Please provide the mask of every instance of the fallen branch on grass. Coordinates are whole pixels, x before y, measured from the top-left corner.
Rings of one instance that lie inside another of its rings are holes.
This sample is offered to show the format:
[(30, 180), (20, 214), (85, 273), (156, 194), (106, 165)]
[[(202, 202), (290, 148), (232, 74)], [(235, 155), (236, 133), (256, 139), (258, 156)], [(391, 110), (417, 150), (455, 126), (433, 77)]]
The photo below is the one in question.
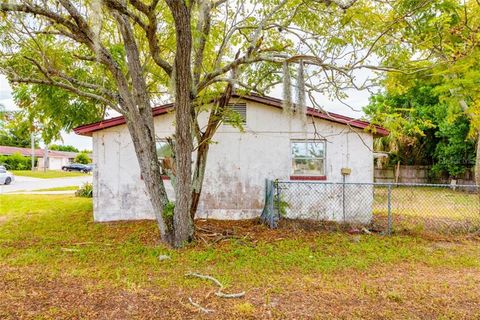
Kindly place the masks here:
[(77, 252), (81, 251), (79, 249), (71, 248), (61, 248), (61, 251), (68, 252)]
[(215, 293), (216, 296), (223, 298), (240, 298), (244, 296), (246, 292), (232, 293), (230, 294), (222, 292), (224, 287), (222, 283), (220, 281), (213, 277), (208, 275), (204, 275), (197, 273), (189, 272), (184, 275), (187, 277), (195, 277), (199, 278), (203, 280), (208, 280), (216, 284), (219, 288)]
[(227, 294), (220, 291), (215, 292), (215, 293), (218, 297), (225, 298), (240, 298), (244, 296), (245, 294), (245, 292), (243, 292)]
[(207, 275), (203, 275), (198, 273), (195, 273), (189, 272), (184, 275), (187, 277), (196, 277), (204, 280), (208, 280), (214, 282), (218, 287), (219, 285), (221, 291), (223, 288), (223, 286), (220, 281), (211, 276)]
[(200, 305), (197, 303), (193, 301), (191, 297), (188, 298), (188, 299), (191, 304), (199, 310), (205, 313), (209, 313), (214, 312), (214, 310), (205, 308)]

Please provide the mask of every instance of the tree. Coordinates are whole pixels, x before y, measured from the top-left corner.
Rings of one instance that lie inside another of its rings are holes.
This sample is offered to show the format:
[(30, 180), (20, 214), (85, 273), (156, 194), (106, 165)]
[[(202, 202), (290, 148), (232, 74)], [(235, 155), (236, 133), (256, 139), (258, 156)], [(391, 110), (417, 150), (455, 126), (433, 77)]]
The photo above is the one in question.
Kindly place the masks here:
[[(2, 126), (0, 128), (0, 145), (6, 146), (23, 147), (23, 148), (31, 146), (31, 135), (32, 125), (28, 120), (24, 112), (9, 112), (5, 111), (3, 120), (1, 122)], [(38, 147), (38, 142), (36, 142), (35, 146)]]
[(96, 102), (81, 96), (76, 95), (66, 90), (59, 90), (55, 87), (46, 85), (17, 85), (14, 85), (13, 97), (18, 107), (19, 106), (31, 123), (35, 123), (36, 130), (38, 131), (44, 143), (48, 145), (53, 141), (61, 139), (61, 130), (68, 132), (75, 127), (85, 123), (98, 121), (102, 119), (106, 112), (105, 106)]
[[(478, 35), (480, 31), (480, 2), (472, 0), (462, 2), (451, 0), (443, 0), (434, 2), (420, 14), (411, 18), (411, 22), (406, 27), (403, 40), (409, 44), (409, 50), (399, 50), (397, 57), (401, 57), (400, 62), (406, 59), (421, 59), (428, 70), (424, 76), (433, 82), (442, 83), (436, 89), (440, 99), (454, 109), (460, 108), (465, 116), (469, 119), (471, 132), (475, 132), (477, 139), (476, 162), (475, 167), (476, 183), (480, 184), (480, 88), (478, 79), (480, 78), (480, 48), (478, 40)], [(415, 85), (415, 80), (413, 76), (397, 74), (389, 76), (385, 84), (391, 91), (395, 90), (400, 93)]]
[(86, 164), (92, 163), (91, 162), (91, 160), (87, 153), (78, 153), (74, 160), (75, 163)]
[[(68, 94), (64, 101), (71, 106), (78, 100), (91, 102), (89, 110), (113, 109), (124, 115), (136, 152), (141, 172), (155, 212), (162, 239), (179, 247), (193, 235), (193, 220), (201, 193), (209, 146), (216, 131), (228, 112), (228, 104), (232, 93), (253, 92), (262, 93), (283, 80), (286, 99), (285, 108), (296, 114), (304, 112), (307, 95), (313, 105), (320, 107), (313, 92), (330, 92), (332, 96), (343, 97), (342, 88), (349, 87), (363, 88), (369, 85), (355, 83), (354, 72), (363, 68), (381, 71), (395, 71), (384, 64), (385, 45), (394, 43), (411, 13), (426, 5), (406, 1), (398, 5), (379, 1), (291, 0), (244, 1), (206, 0), (150, 0), (96, 0), (92, 1), (68, 0), (28, 0), (0, 4), (0, 11), (6, 13), (1, 19), (3, 60), (0, 66), (17, 90), (31, 90), (42, 92), (52, 90), (51, 95)], [(162, 210), (171, 204), (166, 194), (156, 153), (151, 102), (161, 98), (169, 93), (175, 101), (175, 134), (170, 141), (174, 151), (175, 172), (171, 180), (175, 188), (175, 205), (173, 217), (164, 215)], [(290, 91), (293, 85), (287, 81), (297, 68), (298, 72), (296, 77), (298, 111), (292, 101)], [(48, 119), (60, 119), (63, 112), (50, 113)], [(200, 114), (206, 114), (208, 120), (202, 124)], [(193, 170), (191, 165), (193, 150), (196, 154)], [(414, 64), (406, 64), (402, 67), (411, 69)], [(41, 109), (51, 110), (45, 102)]]
[(380, 138), (376, 143), (377, 149), (385, 149), (390, 152), (390, 164), (395, 164), (399, 161), (404, 164), (417, 165), (433, 165), (432, 171), (438, 175), (453, 177), (459, 176), (472, 167), (475, 150), (473, 137), (469, 135), (470, 127), (470, 121), (462, 112), (460, 108), (454, 109), (446, 103), (441, 101), (436, 89), (442, 84), (431, 84), (427, 80), (418, 79), (415, 85), (402, 94), (398, 94), (386, 92), (377, 94), (371, 98), (371, 103), (363, 110), (372, 121), (385, 127), (390, 131), (390, 136)]
[(49, 148), (51, 150), (59, 151), (74, 152), (79, 152), (79, 150), (73, 146), (69, 145), (57, 145), (53, 144), (55, 145), (50, 145)]

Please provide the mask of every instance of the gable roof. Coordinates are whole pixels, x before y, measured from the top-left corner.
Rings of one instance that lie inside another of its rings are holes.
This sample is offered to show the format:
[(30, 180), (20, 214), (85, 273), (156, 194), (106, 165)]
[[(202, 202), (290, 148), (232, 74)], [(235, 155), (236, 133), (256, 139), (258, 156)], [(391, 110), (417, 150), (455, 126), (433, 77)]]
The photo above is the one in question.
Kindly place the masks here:
[[(367, 121), (360, 120), (334, 113), (322, 111), (309, 107), (307, 109), (307, 115), (325, 120), (350, 126), (350, 127), (362, 129), (371, 128), (372, 133), (383, 136), (387, 136), (389, 131), (379, 126), (372, 125)], [(93, 132), (99, 131), (104, 129), (121, 125), (126, 123), (125, 118), (121, 116), (116, 117), (89, 124), (84, 125), (74, 128), (74, 132), (79, 135), (91, 136)], [(239, 98), (248, 101), (255, 102), (282, 109), (282, 100), (267, 96), (261, 96), (256, 94), (242, 95), (234, 94), (231, 98)], [(152, 108), (153, 116), (158, 116), (168, 112), (174, 108), (174, 104), (170, 103)]]
[[(32, 152), (31, 148), (26, 148), (6, 146), (0, 146), (0, 155), (11, 155), (17, 153), (18, 153), (24, 156), (31, 156)], [(56, 151), (48, 150), (48, 155), (49, 157), (60, 158), (75, 158), (76, 154), (78, 153), (72, 152)], [(43, 149), (34, 149), (34, 156), (37, 157), (44, 157), (45, 155), (45, 150)]]

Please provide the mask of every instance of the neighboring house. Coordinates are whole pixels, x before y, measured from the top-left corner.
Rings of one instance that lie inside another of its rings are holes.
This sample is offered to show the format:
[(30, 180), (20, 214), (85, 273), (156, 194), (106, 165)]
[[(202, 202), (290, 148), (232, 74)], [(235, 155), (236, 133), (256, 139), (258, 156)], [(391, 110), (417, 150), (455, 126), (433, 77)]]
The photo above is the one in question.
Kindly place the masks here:
[[(61, 170), (62, 166), (66, 165), (72, 162), (78, 153), (73, 152), (56, 151), (48, 150), (48, 164), (47, 169), (52, 170)], [(17, 153), (27, 157), (31, 157), (33, 151), (29, 148), (25, 148), (5, 146), (0, 146), (0, 155), (11, 155)], [(45, 149), (34, 149), (34, 155), (37, 160), (37, 167), (39, 170), (44, 168)]]
[[(365, 130), (370, 127), (370, 123), (331, 113), (327, 114), (311, 108), (307, 112), (307, 121), (289, 115), (282, 110), (282, 101), (274, 98), (254, 95), (242, 96), (233, 96), (231, 106), (245, 117), (244, 133), (225, 123), (220, 127), (213, 139), (209, 153), (203, 191), (197, 214), (198, 218), (231, 219), (247, 219), (259, 216), (264, 205), (265, 179), (311, 180), (342, 182), (341, 168), (351, 168), (351, 174), (345, 179), (349, 182), (373, 182), (373, 134)], [(94, 220), (101, 221), (155, 218), (141, 176), (133, 144), (123, 117), (117, 117), (73, 129), (78, 134), (93, 137), (94, 189)], [(172, 104), (153, 108), (155, 128), (158, 144), (159, 160), (165, 161), (171, 153), (164, 139), (174, 134), (174, 110)], [(364, 188), (359, 197), (373, 200), (373, 191)], [(388, 135), (387, 130), (376, 127), (376, 135)], [(173, 196), (173, 190), (166, 179), (168, 195)], [(371, 214), (371, 207), (357, 209), (366, 210)], [(289, 214), (294, 216), (293, 208)], [(362, 201), (363, 205), (369, 201)]]

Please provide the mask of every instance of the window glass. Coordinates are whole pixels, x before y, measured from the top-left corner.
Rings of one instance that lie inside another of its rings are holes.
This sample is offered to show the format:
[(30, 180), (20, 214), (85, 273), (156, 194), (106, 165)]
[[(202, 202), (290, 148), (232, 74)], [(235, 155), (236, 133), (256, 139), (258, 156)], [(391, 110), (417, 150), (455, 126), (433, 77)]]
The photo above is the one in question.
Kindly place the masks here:
[(325, 176), (325, 141), (293, 141), (291, 145), (292, 159), (292, 175), (314, 175)]
[(161, 169), (161, 174), (163, 175), (167, 175), (167, 170), (171, 171), (175, 171), (174, 170), (173, 152), (170, 145), (167, 141), (163, 140), (158, 140), (156, 143), (157, 156), (160, 163)]
[(170, 144), (167, 143), (169, 142), (163, 141), (157, 141), (156, 143), (157, 155), (159, 159), (163, 159), (165, 158), (172, 157), (173, 154), (172, 151)]

